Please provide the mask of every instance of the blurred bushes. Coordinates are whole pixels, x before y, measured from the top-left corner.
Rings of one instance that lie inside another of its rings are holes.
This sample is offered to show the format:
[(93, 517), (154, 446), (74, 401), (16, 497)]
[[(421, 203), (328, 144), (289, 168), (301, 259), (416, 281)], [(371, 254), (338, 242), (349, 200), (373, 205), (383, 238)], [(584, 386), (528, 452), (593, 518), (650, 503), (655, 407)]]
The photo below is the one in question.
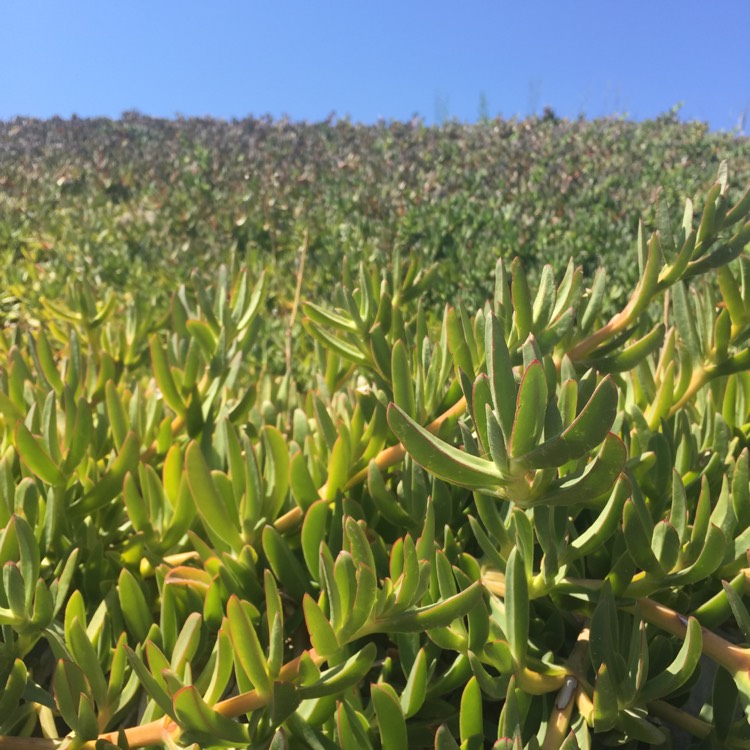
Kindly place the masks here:
[[(342, 256), (386, 268), (395, 253), (441, 264), (426, 300), (437, 310), (448, 301), (481, 304), (492, 292), (491, 270), (498, 255), (523, 257), (531, 275), (546, 261), (559, 268), (572, 255), (589, 273), (602, 263), (608, 268), (610, 304), (616, 306), (637, 277), (632, 244), (642, 206), (652, 205), (655, 184), (664, 188), (659, 198), (676, 207), (687, 197), (698, 198), (712, 184), (720, 159), (730, 158), (735, 186), (750, 181), (750, 142), (747, 138), (709, 132), (703, 123), (680, 124), (673, 113), (641, 124), (619, 120), (570, 121), (547, 117), (427, 127), (419, 121), (361, 126), (344, 120), (307, 124), (251, 118), (230, 122), (208, 119), (159, 120), (128, 112), (120, 119), (22, 120), (0, 123), (0, 253), (9, 274), (9, 290), (0, 302), (0, 315), (14, 315), (14, 285), (18, 285), (33, 317), (42, 288), (53, 297), (71, 276), (121, 290), (144, 291), (165, 305), (175, 279), (186, 280), (194, 266), (209, 272), (234, 254), (256, 267), (274, 270), (268, 313), (281, 314), (291, 306), (298, 251), (306, 231), (310, 238), (304, 294), (317, 298), (339, 280)], [(654, 214), (644, 216), (648, 228), (654, 225)]]

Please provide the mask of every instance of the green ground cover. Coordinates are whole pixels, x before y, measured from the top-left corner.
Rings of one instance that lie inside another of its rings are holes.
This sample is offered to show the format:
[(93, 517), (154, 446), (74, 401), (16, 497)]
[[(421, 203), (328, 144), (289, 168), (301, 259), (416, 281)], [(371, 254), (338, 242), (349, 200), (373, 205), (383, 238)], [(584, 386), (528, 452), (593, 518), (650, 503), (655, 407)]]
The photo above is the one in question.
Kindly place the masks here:
[(75, 748), (429, 748), (750, 747), (750, 257), (750, 150), (747, 140), (665, 118), (646, 123), (534, 120), (425, 128), (420, 123), (359, 127), (343, 122), (307, 126), (267, 121), (158, 121), (128, 115), (120, 121), (18, 121), (0, 125), (0, 249), (5, 275), (0, 306), (0, 750)]

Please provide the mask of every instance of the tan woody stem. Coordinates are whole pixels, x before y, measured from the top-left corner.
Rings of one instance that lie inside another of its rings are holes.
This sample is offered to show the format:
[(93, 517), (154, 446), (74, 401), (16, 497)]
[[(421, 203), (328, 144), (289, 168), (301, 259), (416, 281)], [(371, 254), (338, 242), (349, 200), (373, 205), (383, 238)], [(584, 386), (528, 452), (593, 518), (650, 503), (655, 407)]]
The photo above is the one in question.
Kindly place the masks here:
[(567, 667), (571, 672), (567, 677), (565, 683), (559, 692), (549, 719), (543, 743), (542, 750), (559, 750), (569, 733), (573, 710), (577, 704), (577, 696), (584, 690), (583, 677), (585, 670), (585, 663), (588, 653), (590, 632), (588, 627), (583, 627), (580, 632), (575, 645), (567, 662)]
[[(164, 718), (145, 725), (124, 730), (130, 748), (138, 748), (161, 743), (165, 736), (173, 736), (180, 731), (179, 726), (169, 719)], [(263, 708), (267, 705), (268, 698), (260, 695), (254, 690), (227, 699), (214, 705), (213, 709), (224, 716), (232, 718)], [(282, 682), (292, 681), (298, 674), (302, 655), (285, 664), (280, 671), (278, 680)], [(101, 735), (98, 739), (117, 744), (118, 731)], [(311, 648), (307, 653), (316, 664), (321, 664), (324, 660)], [(81, 750), (95, 750), (95, 741), (84, 745)]]
[[(180, 727), (167, 716), (149, 723), (123, 730), (129, 748), (139, 748), (162, 744), (167, 737), (175, 738), (181, 731)], [(267, 705), (268, 699), (259, 695), (257, 691), (254, 690), (229, 698), (214, 705), (213, 709), (224, 716), (232, 718), (263, 708)], [(58, 740), (39, 738), (7, 737), (0, 736), (0, 750), (56, 750), (64, 745), (67, 740)], [(281, 668), (278, 679), (282, 682), (289, 682), (295, 679), (299, 672), (302, 655), (287, 663)], [(97, 739), (80, 745), (80, 750), (95, 750), (97, 742), (102, 740), (117, 745), (120, 732), (115, 731), (101, 734)], [(326, 661), (311, 648), (305, 653), (318, 665)]]
[[(706, 628), (702, 628), (702, 652), (734, 675), (740, 672), (750, 670), (750, 649), (737, 646), (715, 634)], [(687, 632), (687, 619), (677, 612), (648, 598), (643, 598), (638, 600), (640, 607), (640, 612), (643, 619), (684, 640)]]

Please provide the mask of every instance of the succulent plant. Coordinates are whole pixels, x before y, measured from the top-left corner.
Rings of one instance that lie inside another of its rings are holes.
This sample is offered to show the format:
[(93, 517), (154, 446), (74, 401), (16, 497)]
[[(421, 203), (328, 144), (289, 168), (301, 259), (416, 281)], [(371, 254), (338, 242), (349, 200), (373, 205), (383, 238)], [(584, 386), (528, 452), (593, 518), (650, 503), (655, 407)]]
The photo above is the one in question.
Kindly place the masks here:
[[(589, 278), (572, 259), (560, 276), (548, 265), (531, 282), (520, 260), (497, 262), (494, 297), (473, 315), (459, 303), (436, 321), (419, 301), (438, 272), (416, 259), (395, 263), (390, 276), (361, 263), (325, 301), (301, 306), (320, 368), (310, 390), (266, 371), (257, 345), (265, 330), (269, 282), (237, 264), (220, 268), (211, 286), (196, 276), (172, 296), (169, 316), (156, 314), (139, 298), (112, 295), (99, 302), (94, 288), (42, 304), (47, 315), (29, 330), (13, 322), (1, 332), (0, 388), (0, 748), (209, 747), (298, 748), (586, 748), (601, 744), (664, 745), (677, 728), (694, 736), (696, 746), (750, 747), (750, 615), (748, 611), (750, 528), (750, 261), (750, 194), (730, 202), (725, 163), (697, 218), (690, 200), (678, 225), (661, 199), (653, 235), (640, 228), (635, 245), (640, 279), (621, 311), (608, 315), (606, 271)], [(711, 689), (698, 677), (716, 666)]]

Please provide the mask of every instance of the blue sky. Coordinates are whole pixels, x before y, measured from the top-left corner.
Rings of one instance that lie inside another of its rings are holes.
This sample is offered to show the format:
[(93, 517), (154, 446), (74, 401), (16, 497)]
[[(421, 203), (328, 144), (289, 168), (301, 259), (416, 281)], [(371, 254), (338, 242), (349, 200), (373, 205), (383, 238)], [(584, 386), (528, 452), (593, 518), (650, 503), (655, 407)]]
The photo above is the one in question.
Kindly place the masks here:
[(473, 122), (481, 113), (525, 116), (550, 106), (563, 117), (623, 114), (636, 119), (651, 118), (681, 103), (681, 118), (706, 121), (715, 129), (732, 130), (750, 106), (750, 0), (598, 0), (442, 1), (374, 0), (213, 0), (9, 0), (0, 7), (3, 41), (0, 51), (0, 116), (116, 116), (133, 108), (151, 116), (204, 115), (226, 118), (268, 114), (315, 122), (334, 112), (361, 122), (422, 116), (428, 123), (448, 117)]

